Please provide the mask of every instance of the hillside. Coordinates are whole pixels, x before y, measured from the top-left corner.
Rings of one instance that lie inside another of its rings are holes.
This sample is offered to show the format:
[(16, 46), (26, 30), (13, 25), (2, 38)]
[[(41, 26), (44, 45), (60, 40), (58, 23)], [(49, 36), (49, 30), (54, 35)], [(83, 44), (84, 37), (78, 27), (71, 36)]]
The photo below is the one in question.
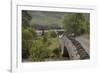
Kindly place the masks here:
[(30, 22), (31, 25), (36, 24), (48, 25), (53, 24), (62, 24), (62, 19), (64, 15), (64, 13), (56, 12), (48, 12), (44, 11), (46, 12), (40, 11), (29, 11), (29, 14), (32, 16), (32, 20)]
[[(68, 15), (72, 13), (64, 12), (55, 12), (41, 11), (28, 11), (28, 12), (32, 18), (30, 22), (30, 25), (34, 27), (40, 26), (41, 28), (41, 24), (44, 28), (44, 26), (48, 26), (46, 28), (50, 27), (54, 28), (56, 27), (54, 26), (58, 26), (56, 28), (62, 28), (63, 27), (63, 23), (62, 22), (65, 15)], [(83, 14), (86, 20), (89, 21), (90, 19), (89, 18), (89, 14), (87, 13), (85, 13)], [(54, 27), (52, 27), (53, 25)]]

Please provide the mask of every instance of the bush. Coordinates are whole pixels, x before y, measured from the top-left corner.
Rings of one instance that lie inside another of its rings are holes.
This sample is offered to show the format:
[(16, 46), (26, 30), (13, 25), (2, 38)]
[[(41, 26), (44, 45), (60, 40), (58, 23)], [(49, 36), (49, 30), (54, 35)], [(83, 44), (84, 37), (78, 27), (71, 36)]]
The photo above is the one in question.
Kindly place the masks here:
[(22, 39), (27, 40), (32, 40), (33, 38), (33, 36), (31, 32), (27, 29), (23, 29), (22, 32)]
[(44, 44), (42, 40), (42, 38), (38, 38), (40, 39), (35, 40), (30, 50), (31, 56), (30, 54), (30, 59), (33, 61), (44, 61), (45, 59), (50, 57), (51, 51), (50, 49), (47, 49), (47, 44), (46, 43)]
[[(31, 47), (33, 43), (33, 39), (36, 37), (35, 35), (35, 31), (28, 27), (27, 29), (25, 28), (22, 29), (22, 58), (28, 58), (30, 54), (29, 50)], [(34, 35), (33, 36), (33, 34), (34, 34)], [(33, 37), (34, 37), (34, 38), (33, 38)]]
[(56, 47), (53, 51), (53, 53), (54, 53), (56, 57), (60, 57), (60, 50), (57, 48)]
[(50, 36), (54, 38), (58, 36), (57, 35), (55, 31), (50, 31)]
[(44, 34), (43, 37), (43, 43), (47, 43), (48, 39), (46, 38), (48, 38), (46, 34)]

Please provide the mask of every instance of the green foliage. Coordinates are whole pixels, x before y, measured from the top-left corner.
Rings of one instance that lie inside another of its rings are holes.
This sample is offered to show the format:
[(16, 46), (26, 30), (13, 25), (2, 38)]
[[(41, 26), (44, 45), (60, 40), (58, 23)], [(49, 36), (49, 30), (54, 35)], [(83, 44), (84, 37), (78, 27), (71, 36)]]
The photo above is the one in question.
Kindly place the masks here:
[(34, 29), (30, 27), (31, 28), (28, 28), (29, 31), (32, 35), (34, 40), (36, 38), (36, 34), (35, 29)]
[(25, 28), (30, 27), (29, 22), (22, 17), (22, 27)]
[[(87, 24), (87, 22), (84, 17), (83, 14), (84, 13), (70, 13), (64, 17), (63, 21), (65, 30), (69, 33), (75, 33), (77, 35), (84, 34), (82, 33), (88, 32), (89, 24)], [(87, 27), (88, 27), (88, 28), (87, 29)]]
[(23, 29), (22, 32), (22, 56), (23, 58), (27, 58), (30, 54), (29, 52), (29, 48), (31, 48), (32, 44), (33, 36), (31, 32), (27, 29)]
[(30, 57), (28, 58), (32, 61), (45, 61), (45, 60), (50, 58), (50, 59), (59, 57), (60, 56), (57, 46), (58, 43), (56, 38), (54, 38), (50, 37), (50, 34), (46, 33), (40, 37), (38, 37), (34, 40), (32, 45), (29, 51), (30, 53)]
[(32, 18), (26, 10), (23, 10), (22, 13), (22, 17), (25, 21), (26, 20), (30, 21)]
[(46, 38), (48, 38), (46, 34), (44, 34), (43, 37), (43, 42), (44, 44), (47, 43), (48, 39)]
[(22, 11), (22, 58), (28, 58), (30, 54), (29, 50), (31, 47), (33, 43), (33, 39), (34, 39), (36, 35), (35, 30), (30, 27), (29, 22), (30, 21), (32, 17), (29, 15), (27, 11)]
[(30, 27), (29, 22), (32, 18), (28, 13), (28, 12), (23, 10), (22, 13), (22, 27), (26, 28), (29, 27)]
[(27, 40), (32, 40), (33, 38), (32, 33), (27, 29), (23, 29), (22, 32), (22, 39)]
[(61, 55), (60, 54), (60, 50), (57, 48), (56, 47), (53, 51), (53, 52), (55, 55), (55, 57), (60, 57)]
[(57, 36), (57, 35), (55, 31), (50, 31), (50, 33), (51, 37), (56, 38)]
[(35, 40), (31, 48), (30, 47), (30, 52), (31, 56), (30, 54), (30, 59), (34, 61), (41, 61), (45, 60), (45, 59), (50, 57), (51, 50), (47, 48), (48, 44), (49, 43), (44, 43), (46, 44), (42, 43), (45, 41), (41, 38), (37, 38), (39, 39)]
[(28, 58), (30, 54), (29, 50), (31, 47), (33, 43), (33, 41), (26, 40), (22, 40), (22, 58)]

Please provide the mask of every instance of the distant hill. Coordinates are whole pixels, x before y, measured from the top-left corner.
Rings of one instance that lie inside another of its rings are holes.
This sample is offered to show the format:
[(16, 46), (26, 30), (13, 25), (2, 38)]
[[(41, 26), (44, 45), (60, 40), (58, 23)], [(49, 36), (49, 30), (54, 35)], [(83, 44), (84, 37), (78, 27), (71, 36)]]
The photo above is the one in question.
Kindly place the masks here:
[(38, 24), (45, 25), (58, 24), (58, 25), (62, 24), (62, 19), (65, 13), (56, 12), (52, 12), (42, 11), (29, 11), (28, 13), (32, 16), (32, 20), (30, 22), (31, 25)]
[[(62, 22), (64, 15), (70, 14), (67, 12), (53, 12), (49, 11), (51, 12), (45, 11), (28, 11), (28, 13), (32, 16), (32, 20), (30, 21), (30, 25), (37, 27), (36, 25), (41, 25), (45, 26), (45, 25), (49, 27), (49, 26), (54, 25), (55, 26), (56, 24), (57, 28), (59, 28), (63, 26), (62, 23)], [(88, 13), (84, 13), (85, 18), (88, 22), (89, 20), (89, 14)], [(54, 27), (53, 26), (53, 28), (54, 28)]]

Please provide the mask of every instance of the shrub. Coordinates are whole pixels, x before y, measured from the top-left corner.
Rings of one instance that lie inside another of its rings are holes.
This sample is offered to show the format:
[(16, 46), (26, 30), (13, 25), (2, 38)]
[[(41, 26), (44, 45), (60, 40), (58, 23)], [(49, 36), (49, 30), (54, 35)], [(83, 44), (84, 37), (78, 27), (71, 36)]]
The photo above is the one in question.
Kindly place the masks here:
[(58, 36), (57, 35), (55, 31), (50, 31), (50, 36), (54, 38)]
[(30, 59), (34, 61), (44, 61), (45, 59), (50, 57), (51, 50), (49, 49), (47, 49), (47, 44), (44, 44), (41, 38), (40, 38), (36, 40), (35, 40), (32, 46), (30, 51), (31, 55), (30, 54)]
[[(29, 50), (31, 47), (33, 43), (33, 39), (35, 38), (35, 31), (30, 28), (28, 28), (26, 29), (26, 28), (24, 28), (22, 29), (22, 58), (28, 58), (30, 54)], [(34, 36), (33, 35), (34, 34)], [(34, 38), (33, 37), (34, 37)]]

